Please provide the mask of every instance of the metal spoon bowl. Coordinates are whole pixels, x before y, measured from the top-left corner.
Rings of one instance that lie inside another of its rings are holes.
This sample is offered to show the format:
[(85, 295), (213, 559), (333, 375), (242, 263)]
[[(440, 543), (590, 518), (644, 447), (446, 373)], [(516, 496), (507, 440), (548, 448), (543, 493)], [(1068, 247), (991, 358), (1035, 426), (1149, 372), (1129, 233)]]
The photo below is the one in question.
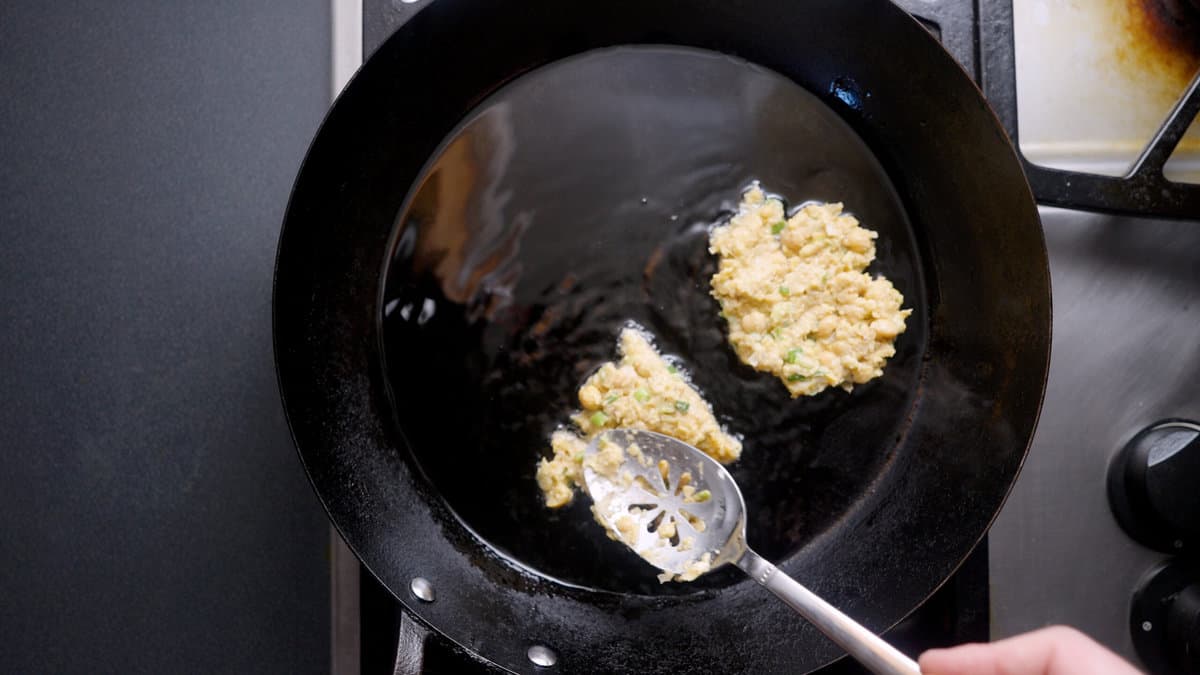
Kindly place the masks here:
[(748, 548), (745, 535), (745, 501), (734, 479), (722, 465), (689, 444), (659, 433), (628, 429), (605, 431), (590, 442), (584, 456), (584, 480), (597, 519), (617, 539), (664, 572), (659, 578), (688, 580), (724, 564), (733, 563), (799, 613), (866, 667), (882, 675), (920, 675), (918, 664), (878, 636), (820, 598)]

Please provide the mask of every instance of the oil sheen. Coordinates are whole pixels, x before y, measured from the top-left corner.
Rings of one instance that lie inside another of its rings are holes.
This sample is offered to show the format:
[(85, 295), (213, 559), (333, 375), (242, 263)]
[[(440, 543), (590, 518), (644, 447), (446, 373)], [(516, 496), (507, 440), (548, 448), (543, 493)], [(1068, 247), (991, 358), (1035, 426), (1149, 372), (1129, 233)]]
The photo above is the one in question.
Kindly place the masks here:
[[(549, 450), (548, 436), (578, 407), (576, 391), (596, 366), (614, 359), (617, 334), (631, 320), (648, 329), (664, 353), (678, 359), (724, 426), (744, 440), (742, 458), (729, 467), (746, 496), (752, 547), (775, 561), (799, 554), (833, 524), (847, 517), (884, 468), (910, 410), (927, 333), (920, 260), (901, 200), (865, 143), (820, 99), (775, 73), (729, 56), (683, 47), (622, 47), (586, 53), (525, 74), (482, 102), (432, 157), (417, 185), (395, 187), (409, 192), (384, 288), (384, 350), (397, 423), (417, 464), (456, 516), (495, 550), (523, 567), (570, 584), (611, 591), (662, 594), (697, 593), (741, 579), (735, 570), (719, 570), (690, 584), (658, 584), (654, 569), (606, 537), (590, 516), (586, 497), (558, 510), (547, 509), (534, 478), (536, 458)], [(729, 345), (708, 285), (717, 261), (707, 252), (709, 230), (731, 216), (744, 189), (755, 180), (791, 202), (838, 201), (879, 235), (873, 272), (889, 277), (914, 311), (883, 376), (847, 393), (836, 389), (794, 401), (776, 378), (741, 364)]]

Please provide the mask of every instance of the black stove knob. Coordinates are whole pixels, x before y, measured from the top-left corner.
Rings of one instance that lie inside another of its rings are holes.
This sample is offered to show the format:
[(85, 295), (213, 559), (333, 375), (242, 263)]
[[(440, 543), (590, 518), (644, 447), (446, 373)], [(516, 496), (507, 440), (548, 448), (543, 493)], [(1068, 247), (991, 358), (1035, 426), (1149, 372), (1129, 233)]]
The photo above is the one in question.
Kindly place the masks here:
[(1168, 420), (1154, 425), (1138, 433), (1118, 454), (1109, 468), (1108, 485), (1110, 505), (1117, 520), (1127, 533), (1142, 544), (1159, 550), (1178, 553), (1194, 548), (1200, 537), (1200, 424), (1179, 420)]
[(1136, 590), (1131, 608), (1130, 627), (1134, 644), (1139, 657), (1153, 675), (1200, 675), (1200, 572), (1195, 561), (1178, 558), (1151, 571)]

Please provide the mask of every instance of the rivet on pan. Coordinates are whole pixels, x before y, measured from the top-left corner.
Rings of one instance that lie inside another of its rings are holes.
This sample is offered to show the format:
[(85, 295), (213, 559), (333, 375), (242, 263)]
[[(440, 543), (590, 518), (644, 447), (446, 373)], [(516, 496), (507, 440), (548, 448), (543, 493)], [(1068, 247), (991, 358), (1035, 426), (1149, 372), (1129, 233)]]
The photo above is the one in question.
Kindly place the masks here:
[(529, 648), (527, 652), (528, 659), (534, 664), (540, 667), (551, 667), (555, 665), (557, 661), (557, 654), (551, 649), (542, 645), (534, 645)]
[(1144, 632), (1148, 632), (1152, 630), (1152, 623), (1149, 621), (1142, 621), (1141, 627)]
[(410, 591), (415, 597), (422, 601), (430, 603), (434, 602), (435, 598), (435, 593), (432, 584), (426, 579), (422, 577), (415, 577), (410, 583)]

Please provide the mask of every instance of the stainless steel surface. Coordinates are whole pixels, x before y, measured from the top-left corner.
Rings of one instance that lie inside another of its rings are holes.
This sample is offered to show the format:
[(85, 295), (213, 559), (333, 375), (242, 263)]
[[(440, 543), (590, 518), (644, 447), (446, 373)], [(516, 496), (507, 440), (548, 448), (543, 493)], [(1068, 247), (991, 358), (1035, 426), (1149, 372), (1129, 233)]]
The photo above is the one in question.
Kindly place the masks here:
[[(623, 542), (652, 564), (672, 574), (682, 574), (702, 554), (712, 554), (712, 568), (731, 562), (810, 622), (862, 664), (878, 675), (920, 675), (920, 669), (914, 661), (756, 554), (745, 543), (745, 503), (736, 482), (723, 466), (696, 448), (676, 439), (652, 432), (620, 429), (604, 432), (590, 442), (585, 454), (584, 473), (587, 491), (595, 503), (594, 513), (614, 533), (619, 533)], [(679, 528), (677, 536), (666, 538), (656, 532), (671, 521)], [(622, 531), (620, 518), (636, 524), (637, 539)], [(707, 490), (712, 497), (700, 503), (687, 497)], [(620, 464), (604, 456), (607, 444), (608, 452), (619, 451)], [(697, 529), (688, 513), (698, 517), (707, 526)], [(680, 547), (690, 536), (695, 546)], [(636, 444), (640, 455), (627, 451)]]
[(331, 675), (358, 675), (362, 672), (360, 644), (361, 628), (359, 619), (361, 607), (360, 594), (360, 567), (357, 558), (334, 528), (329, 526), (329, 541), (331, 561), (330, 588), (331, 604)]
[(1200, 227), (1197, 223), (1134, 220), (1045, 208), (1042, 213), (1050, 257), (1055, 310), (1051, 367), (1041, 420), (1026, 465), (990, 534), (992, 633), (996, 639), (1057, 622), (1074, 626), (1129, 658), (1134, 658), (1128, 623), (1132, 591), (1143, 574), (1167, 557), (1136, 544), (1121, 530), (1110, 511), (1106, 493), (1106, 470), (1114, 454), (1139, 430), (1166, 417), (1200, 419), (1198, 328), (1200, 324)]
[(363, 63), (363, 0), (330, 0), (331, 28), (331, 91), (335, 97)]
[[(360, 580), (361, 574), (360, 562), (331, 523), (329, 529), (331, 556), (331, 641), (331, 675), (358, 675), (362, 673)], [(330, 31), (331, 79), (330, 99), (335, 99), (362, 63), (362, 0), (330, 0)]]

